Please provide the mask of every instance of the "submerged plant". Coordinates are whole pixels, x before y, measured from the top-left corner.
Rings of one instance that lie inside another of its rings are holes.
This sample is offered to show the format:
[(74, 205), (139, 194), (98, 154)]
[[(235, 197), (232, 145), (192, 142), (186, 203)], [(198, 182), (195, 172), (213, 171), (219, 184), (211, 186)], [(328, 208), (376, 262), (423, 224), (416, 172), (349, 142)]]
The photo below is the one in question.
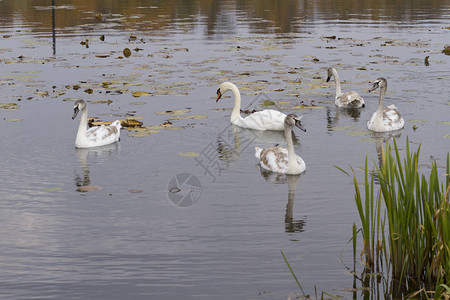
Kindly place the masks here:
[[(386, 151), (382, 150), (382, 164), (369, 173), (367, 157), (365, 162), (364, 191), (360, 191), (358, 179), (353, 171), (353, 177), (355, 192), (355, 200), (361, 221), (361, 233), (363, 240), (363, 247), (362, 259), (366, 268), (372, 271), (378, 271), (383, 262), (395, 281), (407, 284), (410, 289), (412, 283), (429, 295), (428, 289), (433, 288), (433, 298), (449, 297), (450, 269), (450, 214), (449, 199), (450, 187), (449, 183), (450, 163), (450, 157), (447, 153), (446, 180), (440, 184), (436, 162), (433, 162), (429, 177), (419, 174), (418, 167), (420, 145), (416, 152), (410, 152), (409, 142), (407, 138), (405, 157), (402, 161), (395, 139), (393, 150), (387, 143)], [(375, 192), (375, 182), (379, 183), (379, 190)]]

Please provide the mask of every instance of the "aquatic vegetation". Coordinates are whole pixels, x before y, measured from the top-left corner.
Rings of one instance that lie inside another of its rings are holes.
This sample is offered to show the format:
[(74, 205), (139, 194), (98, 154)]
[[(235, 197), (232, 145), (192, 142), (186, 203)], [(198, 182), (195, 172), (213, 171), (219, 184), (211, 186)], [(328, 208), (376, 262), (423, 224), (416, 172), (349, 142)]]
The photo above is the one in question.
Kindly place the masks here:
[[(361, 233), (363, 240), (363, 247), (362, 260), (366, 268), (372, 272), (377, 271), (384, 266), (395, 282), (404, 287), (416, 286), (419, 291), (437, 299), (449, 296), (450, 270), (450, 211), (449, 203), (450, 182), (450, 154), (447, 154), (446, 174), (445, 182), (440, 183), (437, 164), (433, 162), (429, 177), (419, 174), (419, 161), (420, 145), (415, 153), (410, 150), (408, 138), (406, 144), (405, 159), (401, 158), (397, 144), (394, 138), (394, 149), (387, 143), (386, 151), (382, 150), (382, 162), (381, 167), (376, 167), (372, 172), (368, 167), (368, 158), (365, 162), (363, 191), (360, 188), (360, 184), (353, 171), (353, 178), (355, 193), (355, 199), (361, 222)], [(377, 191), (375, 183), (380, 184)]]

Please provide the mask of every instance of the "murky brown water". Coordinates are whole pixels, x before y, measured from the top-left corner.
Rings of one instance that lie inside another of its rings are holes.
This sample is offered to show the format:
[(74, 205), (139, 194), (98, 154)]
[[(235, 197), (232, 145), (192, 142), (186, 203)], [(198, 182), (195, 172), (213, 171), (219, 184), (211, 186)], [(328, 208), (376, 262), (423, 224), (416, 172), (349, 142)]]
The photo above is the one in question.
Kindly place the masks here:
[[(396, 135), (402, 148), (408, 135), (414, 145), (421, 144), (422, 168), (426, 172), (433, 158), (442, 167), (450, 144), (449, 56), (440, 53), (449, 40), (450, 1), (410, 1), (398, 7), (390, 1), (58, 1), (54, 10), (48, 1), (20, 1), (4, 0), (0, 2), (0, 134), (3, 140), (0, 144), (0, 294), (2, 298), (173, 299), (217, 298), (222, 299), (285, 299), (298, 289), (280, 253), (282, 249), (307, 293), (323, 290), (352, 298), (353, 279), (346, 267), (352, 265), (352, 251), (347, 245), (353, 223), (358, 221), (350, 178), (332, 166), (353, 167), (359, 172), (367, 155), (375, 159), (385, 136), (377, 136), (368, 132), (365, 124), (377, 107), (378, 92), (369, 94), (370, 82), (383, 75), (389, 82), (386, 104), (395, 103), (407, 123)], [(228, 125), (233, 100), (227, 96), (215, 103), (217, 85), (230, 80), (241, 88), (244, 106), (260, 109), (265, 100), (274, 101), (277, 109), (300, 114), (307, 133), (296, 131), (296, 151), (307, 163), (307, 173), (289, 178), (259, 171), (253, 147), (284, 143), (282, 134), (241, 129)], [(109, 120), (135, 117), (150, 129), (137, 131), (122, 130), (120, 144), (102, 148), (76, 151), (74, 144), (78, 121), (71, 119), (74, 99), (89, 100), (89, 116)], [(352, 113), (334, 107), (333, 85), (325, 83), (327, 67), (334, 65), (340, 72), (344, 90), (356, 90), (365, 98), (366, 108)], [(179, 197), (175, 185), (185, 180), (192, 188), (192, 197)], [(176, 115), (164, 114), (169, 110), (187, 110)], [(124, 47), (132, 50), (132, 56), (124, 58)], [(158, 126), (169, 119), (173, 126)], [(423, 63), (429, 55), (429, 67)]]

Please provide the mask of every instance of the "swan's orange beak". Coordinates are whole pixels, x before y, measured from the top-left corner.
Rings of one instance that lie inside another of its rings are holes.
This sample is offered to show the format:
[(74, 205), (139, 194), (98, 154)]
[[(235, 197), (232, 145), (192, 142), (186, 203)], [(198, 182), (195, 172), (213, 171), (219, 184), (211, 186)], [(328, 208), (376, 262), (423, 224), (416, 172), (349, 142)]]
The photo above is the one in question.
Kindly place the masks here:
[(217, 97), (216, 102), (218, 102), (222, 95), (220, 91), (220, 87), (217, 91)]

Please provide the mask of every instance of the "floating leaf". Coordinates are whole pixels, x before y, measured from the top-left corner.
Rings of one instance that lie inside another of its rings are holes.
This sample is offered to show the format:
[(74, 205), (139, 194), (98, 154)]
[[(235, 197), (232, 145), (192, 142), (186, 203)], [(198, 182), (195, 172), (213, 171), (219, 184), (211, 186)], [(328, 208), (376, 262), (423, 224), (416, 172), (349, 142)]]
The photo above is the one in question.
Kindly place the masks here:
[(410, 123), (411, 123), (420, 124), (418, 123), (422, 124), (426, 122), (426, 120), (422, 120), (415, 119), (407, 121)]
[(141, 193), (144, 191), (142, 190), (132, 189), (127, 192), (134, 193)]
[(445, 46), (443, 50), (442, 49), (442, 53), (444, 53), (446, 55), (450, 55), (450, 46)]
[(128, 133), (127, 136), (132, 137), (146, 137), (151, 135), (150, 131), (137, 131), (139, 132)]
[(139, 91), (135, 91), (137, 92), (133, 92), (132, 95), (133, 97), (148, 96), (152, 95), (151, 93)]
[(1, 109), (10, 110), (18, 110), (19, 108), (19, 106), (15, 103), (0, 103), (0, 107)]
[(179, 153), (177, 154), (183, 157), (196, 157), (200, 156), (200, 154), (195, 152), (186, 152), (182, 153)]
[(129, 103), (129, 105), (144, 105), (148, 103), (146, 102), (133, 102)]
[(125, 48), (123, 51), (123, 55), (128, 58), (131, 54), (131, 50), (129, 48)]
[(190, 109), (187, 109), (183, 110), (168, 110), (164, 112), (155, 112), (155, 114), (160, 115), (181, 115), (187, 113), (191, 111)]
[(268, 100), (264, 100), (264, 101), (262, 105), (263, 106), (271, 106), (275, 105), (275, 102)]
[(443, 125), (450, 125), (450, 121), (439, 121), (438, 124)]
[(24, 120), (25, 119), (21, 119), (17, 118), (19, 119), (4, 119), (5, 121), (12, 122), (19, 122)]
[(114, 101), (110, 100), (91, 100), (93, 101), (89, 101), (89, 103), (94, 104), (108, 104), (108, 105), (112, 103)]
[(76, 189), (79, 192), (86, 192), (94, 190), (102, 190), (103, 188), (99, 186), (89, 185), (85, 186), (81, 186)]
[(131, 127), (142, 126), (143, 123), (139, 121), (138, 121), (135, 119), (125, 119), (127, 120), (122, 120), (120, 121), (122, 126), (125, 127)]

